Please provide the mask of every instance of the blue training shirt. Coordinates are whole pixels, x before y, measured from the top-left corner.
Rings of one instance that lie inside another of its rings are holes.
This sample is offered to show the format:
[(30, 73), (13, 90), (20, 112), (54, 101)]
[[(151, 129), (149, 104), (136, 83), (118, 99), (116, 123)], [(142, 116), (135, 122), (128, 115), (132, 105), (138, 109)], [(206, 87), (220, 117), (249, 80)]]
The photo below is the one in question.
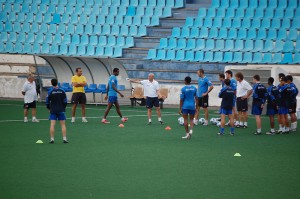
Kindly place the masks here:
[(231, 110), (233, 107), (234, 96), (235, 94), (233, 89), (229, 86), (226, 86), (222, 88), (218, 96), (220, 97), (218, 98), (222, 98), (221, 107), (222, 109)]
[(66, 94), (64, 90), (60, 88), (51, 88), (48, 92), (47, 96), (46, 97), (46, 105), (49, 110), (50, 108), (50, 112), (53, 113), (58, 114), (64, 112), (65, 112), (65, 108), (67, 105), (67, 98)]
[(206, 76), (202, 78), (200, 77), (199, 76), (198, 83), (198, 92), (197, 96), (200, 97), (202, 97), (202, 94), (207, 92), (208, 90), (208, 86), (209, 88), (212, 84), (212, 83)]
[(195, 110), (195, 96), (197, 96), (197, 88), (191, 85), (185, 85), (181, 90), (180, 99), (183, 100), (182, 110), (183, 109)]
[(237, 88), (237, 83), (236, 79), (232, 78), (230, 80), (230, 86), (235, 92)]
[(109, 78), (108, 83), (109, 90), (108, 92), (108, 96), (117, 96), (118, 93), (113, 89), (113, 85), (115, 85), (116, 89), (118, 85), (118, 81), (116, 76), (115, 75), (111, 75)]
[(299, 92), (297, 87), (296, 86), (292, 81), (290, 84), (289, 84), (292, 90), (292, 103), (296, 103), (297, 99), (296, 98)]

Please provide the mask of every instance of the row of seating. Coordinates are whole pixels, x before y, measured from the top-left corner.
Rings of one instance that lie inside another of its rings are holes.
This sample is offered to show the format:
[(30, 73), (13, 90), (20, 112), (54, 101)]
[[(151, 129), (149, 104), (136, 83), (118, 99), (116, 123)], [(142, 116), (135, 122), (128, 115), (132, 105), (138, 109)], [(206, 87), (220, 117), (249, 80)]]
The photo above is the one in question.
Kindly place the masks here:
[(45, 24), (39, 25), (35, 23), (34, 24), (26, 23), (22, 24), (17, 22), (13, 23), (8, 22), (4, 24), (0, 22), (0, 32), (14, 32), (22, 34), (23, 33), (35, 33), (33, 34), (41, 33), (46, 34), (44, 33), (57, 34), (75, 34), (84, 35), (82, 34), (91, 35), (103, 35), (126, 36), (144, 36), (147, 34), (146, 30), (146, 26), (124, 25), (94, 25), (96, 26), (90, 25), (77, 25), (70, 24), (67, 26), (63, 24), (58, 25), (54, 24), (49, 25)]
[[(107, 91), (107, 89), (106, 84), (89, 84), (84, 87), (85, 92), (88, 93), (106, 93)], [(61, 82), (63, 83), (58, 82), (58, 87), (64, 89), (65, 92), (72, 92), (73, 90), (73, 89), (70, 83), (66, 82)], [(118, 85), (117, 88), (119, 90), (125, 90), (125, 85)]]
[(54, 24), (54, 25), (62, 23), (68, 25), (66, 24), (71, 24), (75, 25), (79, 24), (84, 25), (102, 25), (107, 24), (111, 25), (115, 24), (120, 25), (124, 24), (125, 25), (135, 25), (139, 26), (142, 25), (151, 26), (155, 26), (159, 25), (159, 17), (167, 17), (171, 16), (171, 11), (165, 13), (159, 13), (159, 15), (139, 16), (130, 16), (98, 15), (100, 16), (92, 15), (89, 16), (85, 15), (72, 15), (64, 14), (61, 18), (59, 14), (52, 15), (48, 13), (44, 15), (40, 13), (35, 15), (31, 13), (27, 15), (25, 19), (20, 19), (19, 16), (24, 16), (24, 15), (14, 14), (10, 13), (8, 17), (5, 13), (0, 13), (0, 22), (12, 23), (13, 22), (30, 23), (40, 25)]
[(181, 28), (175, 27), (177, 28), (173, 28), (171, 38), (202, 38), (225, 39), (249, 39), (253, 40), (257, 39), (268, 40), (290, 40), (294, 41), (298, 39), (300, 34), (297, 29), (273, 29), (275, 28), (267, 29), (263, 29), (261, 28), (257, 29), (235, 28), (211, 28), (185, 27)]
[(31, 33), (30, 32), (27, 36), (23, 33), (18, 35), (14, 32), (7, 34), (7, 32), (4, 32), (0, 33), (0, 41), (5, 43), (9, 42), (14, 43), (36, 43), (41, 44), (45, 43), (52, 44), (72, 44), (85, 46), (89, 45), (98, 46), (102, 46), (106, 47), (109, 46), (113, 46), (125, 48), (129, 48), (134, 46), (134, 41), (133, 37), (125, 37), (119, 36), (121, 37), (109, 36), (95, 36), (81, 35), (83, 36), (75, 35), (65, 35), (63, 36), (59, 34), (54, 35), (50, 34), (39, 34), (35, 35)]
[(297, 0), (212, 0), (212, 4), (211, 7), (214, 8), (269, 8), (295, 8), (299, 6), (299, 1)]
[(237, 8), (200, 8), (198, 13), (198, 17), (202, 17), (213, 18), (217, 17), (222, 18), (226, 17), (227, 18), (265, 18), (269, 19), (276, 18), (282, 19), (280, 18), (287, 18), (300, 17), (300, 8), (294, 9), (296, 8), (275, 8), (277, 9), (271, 8), (259, 8), (253, 9), (255, 8), (241, 8), (235, 9)]
[(249, 52), (219, 52), (205, 51), (207, 52), (199, 51), (191, 51), (177, 50), (179, 51), (171, 50), (162, 50), (150, 49), (148, 55), (146, 59), (155, 60), (174, 60), (179, 61), (202, 62), (214, 62), (237, 63), (256, 63), (273, 64), (271, 63), (278, 64), (300, 64), (300, 53), (294, 53), (296, 54), (288, 53), (283, 54), (281, 53), (263, 53), (259, 52), (255, 53)]
[(45, 43), (41, 44), (36, 43), (32, 44), (28, 43), (21, 44), (23, 43), (18, 43), (14, 44), (14, 43), (9, 42), (7, 43), (0, 43), (0, 53), (7, 53), (30, 54), (47, 54), (54, 55), (77, 56), (86, 56), (109, 57), (122, 57), (122, 48), (117, 46), (113, 47), (109, 47), (97, 46), (97, 47), (89, 45), (90, 46), (78, 46), (74, 44), (66, 45), (63, 44), (59, 45), (50, 45)]
[(265, 41), (261, 40), (225, 40), (203, 39), (179, 39), (179, 40), (172, 38), (168, 39), (166, 38), (162, 38), (158, 47), (158, 49), (173, 49), (178, 50), (182, 49), (186, 50), (190, 50), (217, 51), (230, 51), (253, 52), (300, 52), (300, 38), (297, 42), (289, 41), (284, 42), (279, 40), (275, 42), (269, 40)]
[(31, 5), (36, 4), (40, 6), (45, 5), (72, 6), (79, 5), (81, 6), (85, 5), (92, 6), (118, 6), (122, 5), (125, 6), (142, 6), (147, 7), (145, 6), (154, 7), (158, 6), (163, 7), (171, 7), (178, 8), (183, 7), (185, 1), (181, 0), (7, 0), (0, 0), (0, 3), (6, 3), (15, 4), (13, 3), (21, 4), (25, 3)]
[(86, 5), (84, 6), (80, 5), (64, 7), (65, 6), (56, 6), (52, 4), (48, 5), (44, 5), (32, 4), (33, 5), (25, 4), (14, 4), (12, 5), (8, 3), (3, 6), (0, 2), (0, 11), (4, 13), (32, 13), (47, 14), (45, 13), (52, 14), (64, 14), (73, 15), (71, 14), (80, 15), (92, 15), (90, 14), (99, 15), (126, 15), (133, 16), (137, 15), (141, 16), (146, 15), (150, 16), (153, 15), (162, 16), (163, 11), (166, 12), (170, 12), (172, 8), (170, 7), (163, 7), (157, 6), (153, 7), (149, 7), (137, 6), (139, 7), (132, 6), (126, 7), (128, 6), (92, 6)]
[(288, 19), (290, 18), (278, 19), (264, 19), (266, 18), (260, 19), (247, 19), (233, 18), (235, 19), (229, 18), (205, 18), (199, 17), (195, 18), (191, 17), (187, 17), (186, 21), (185, 26), (190, 27), (205, 27), (209, 28), (213, 27), (220, 28), (248, 28), (246, 29), (254, 28), (259, 29), (257, 28), (262, 28), (266, 29), (273, 28), (279, 29), (280, 28), (288, 29), (291, 28), (300, 29), (300, 17), (296, 18)]

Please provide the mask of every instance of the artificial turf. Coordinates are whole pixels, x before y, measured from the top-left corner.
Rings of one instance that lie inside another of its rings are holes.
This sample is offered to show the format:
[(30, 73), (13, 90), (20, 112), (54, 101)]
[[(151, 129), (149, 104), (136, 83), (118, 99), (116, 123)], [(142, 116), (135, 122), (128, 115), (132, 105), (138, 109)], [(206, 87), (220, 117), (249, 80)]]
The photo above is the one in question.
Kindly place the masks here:
[[(124, 128), (119, 128), (120, 120), (117, 116), (115, 110), (111, 111), (108, 118), (111, 124), (106, 124), (99, 123), (106, 106), (89, 105), (87, 110), (88, 124), (82, 123), (79, 117), (74, 125), (67, 121), (67, 133), (69, 144), (62, 144), (60, 128), (58, 123), (56, 129), (55, 144), (49, 144), (49, 128), (48, 113), (43, 103), (38, 103), (38, 119), (44, 119), (37, 123), (23, 123), (23, 110), (21, 101), (0, 101), (0, 158), (0, 199), (67, 198), (77, 199), (96, 198), (114, 199), (123, 198), (145, 198), (200, 199), (271, 198), (300, 198), (300, 131), (288, 135), (256, 136), (252, 134), (255, 130), (254, 118), (249, 117), (249, 129), (236, 129), (236, 136), (230, 136), (228, 127), (225, 136), (217, 136), (218, 128), (214, 126), (196, 126), (191, 140), (181, 140), (185, 130), (177, 122), (178, 116), (177, 109), (163, 109), (163, 118), (165, 125), (158, 124), (154, 114), (152, 126), (147, 126), (146, 110), (142, 107), (132, 107), (122, 106), (123, 114), (129, 118)], [(263, 132), (269, 130), (268, 118), (263, 117)], [(68, 106), (66, 117), (70, 117), (70, 106)], [(45, 144), (36, 144), (36, 140), (42, 140)], [(163, 130), (167, 125), (171, 127), (170, 131)], [(218, 117), (213, 110), (210, 117)], [(234, 157), (234, 153), (240, 153), (242, 157)], [(80, 116), (80, 108), (76, 114)]]

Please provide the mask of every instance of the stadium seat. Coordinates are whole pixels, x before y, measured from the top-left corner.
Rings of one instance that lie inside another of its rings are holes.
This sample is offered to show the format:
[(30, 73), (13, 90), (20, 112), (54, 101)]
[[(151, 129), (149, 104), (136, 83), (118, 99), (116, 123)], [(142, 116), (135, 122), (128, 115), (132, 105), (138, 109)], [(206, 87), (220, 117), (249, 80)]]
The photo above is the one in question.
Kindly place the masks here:
[(266, 40), (264, 46), (264, 48), (260, 51), (263, 52), (271, 52), (272, 51), (274, 47), (273, 46), (273, 41), (269, 40)]
[(223, 50), (221, 51), (226, 51), (224, 52), (229, 51), (230, 51), (234, 49), (234, 41), (232, 40), (226, 40), (225, 42), (225, 46)]
[(222, 62), (223, 60), (223, 52), (215, 52), (214, 55), (213, 62)]
[(232, 62), (233, 58), (233, 52), (226, 52), (224, 53), (223, 62)]
[(300, 18), (294, 18), (292, 24), (291, 28), (299, 30), (300, 28)]
[(220, 18), (215, 18), (213, 21), (213, 26), (214, 28), (218, 28), (222, 27), (222, 20), (224, 19)]
[(283, 8), (283, 9), (287, 8), (287, 0), (277, 0), (279, 1), (278, 4), (277, 8)]
[(282, 52), (283, 50), (284, 42), (282, 41), (277, 40), (275, 46), (272, 51), (273, 52)]
[(216, 13), (215, 17), (218, 18), (224, 18), (226, 13), (226, 12), (225, 8), (220, 8), (216, 10)]
[(94, 56), (95, 52), (95, 47), (91, 45), (87, 46), (87, 48), (86, 55), (89, 56)]
[(165, 60), (175, 60), (175, 50), (168, 50), (167, 53)]
[(230, 39), (236, 39), (237, 37), (237, 29), (233, 28), (229, 29), (227, 38)]
[(263, 58), (261, 63), (267, 64), (272, 63), (272, 53), (264, 53)]
[(177, 46), (177, 39), (173, 38), (171, 38), (168, 40), (168, 44), (166, 48), (167, 49), (175, 49)]
[(212, 21), (213, 23), (213, 19), (211, 18), (205, 18), (204, 20), (203, 27), (209, 28), (213, 26)]
[(49, 44), (45, 44), (45, 42), (42, 46), (41, 53), (44, 54), (49, 54), (50, 52), (50, 48)]
[(284, 29), (279, 29), (278, 31), (277, 40), (286, 40), (287, 36), (287, 31)]
[[(288, 1), (288, 8), (296, 8), (300, 6), (299, 2), (300, 1), (295, 0), (292, 0)], [(297, 5), (298, 3), (299, 5)]]
[(196, 51), (194, 61), (197, 62), (203, 62), (204, 58), (204, 52), (202, 51)]
[(62, 44), (70, 44), (71, 42), (71, 35), (64, 35), (62, 40)]
[(243, 53), (241, 52), (235, 52), (234, 51), (233, 58), (232, 62), (237, 63), (241, 63), (243, 59)]
[(250, 19), (254, 18), (255, 13), (255, 9), (253, 8), (250, 8), (246, 9), (245, 13), (245, 17), (246, 19)]
[(275, 10), (274, 18), (276, 19), (280, 19), (284, 18), (284, 14), (285, 12), (284, 11), (286, 10), (282, 9), (279, 8)]
[(190, 38), (198, 38), (200, 33), (200, 31), (198, 27), (192, 27), (191, 30)]
[(210, 51), (214, 49), (215, 47), (215, 40), (213, 39), (207, 39), (205, 45), (205, 49), (202, 50), (209, 51)]
[(188, 39), (187, 42), (187, 46), (186, 44), (185, 50), (194, 50), (192, 49), (196, 48), (196, 40), (194, 39)]
[[(245, 9), (240, 7), (241, 8), (236, 9), (234, 18), (245, 18)], [(242, 2), (244, 2), (243, 0)]]
[(244, 41), (242, 40), (235, 40), (234, 49), (231, 50), (234, 51), (242, 51), (244, 48)]
[(251, 52), (247, 52), (243, 54), (243, 58), (242, 63), (252, 63), (252, 53)]
[(66, 92), (72, 92), (73, 89), (72, 88), (70, 85), (70, 83), (64, 82), (61, 83), (61, 88)]
[(28, 54), (32, 53), (32, 45), (30, 43), (26, 43), (24, 44), (23, 53)]
[(172, 33), (171, 37), (175, 38), (179, 38), (181, 33), (181, 31), (179, 27), (175, 27), (172, 29)]
[(288, 41), (284, 41), (286, 42), (284, 43), (282, 52), (287, 52), (285, 53), (292, 52), (294, 51), (294, 42), (289, 40), (286, 40)]
[(291, 19), (284, 18), (282, 21), (281, 25), (281, 29), (289, 29), (291, 26)]
[(44, 38), (43, 44), (44, 43), (50, 44), (54, 41), (52, 41), (53, 37), (51, 33), (47, 33)]
[(264, 44), (262, 40), (255, 40), (254, 48), (251, 50), (254, 52), (258, 52), (262, 51), (263, 47), (264, 49)]
[(173, 60), (180, 61), (185, 59), (185, 51), (183, 50), (177, 50), (176, 53), (175, 59)]
[(104, 47), (100, 46), (97, 46), (96, 49), (95, 56), (103, 56), (104, 54)]
[(185, 58), (181, 61), (191, 61), (189, 62), (194, 61), (195, 56), (194, 58), (195, 52), (196, 51), (185, 51)]
[(73, 56), (77, 55), (77, 45), (73, 43), (72, 42), (68, 48), (68, 52), (67, 55), (69, 56)]
[[(216, 9), (214, 8), (208, 8), (207, 11), (205, 19), (206, 18), (215, 18), (216, 16)], [(199, 14), (198, 17), (200, 17)]]
[[(207, 9), (205, 8), (199, 8), (198, 13), (198, 15), (196, 16), (203, 18), (207, 16)], [(189, 17), (187, 18), (194, 19), (190, 17)]]
[(86, 89), (85, 90), (86, 93), (90, 93), (95, 92), (97, 88), (97, 84), (89, 84), (88, 88)]
[(223, 24), (221, 28), (231, 28), (232, 26), (232, 19), (228, 18), (230, 19), (226, 18), (223, 20)]
[(285, 53), (283, 57), (283, 59), (281, 63), (282, 64), (293, 64), (293, 54), (291, 53)]
[[(225, 13), (225, 17), (228, 18), (234, 18), (235, 16), (235, 8), (228, 8)], [(237, 18), (239, 18), (238, 16)]]
[(214, 53), (210, 51), (206, 51), (204, 54), (204, 60), (202, 61), (207, 62), (212, 62), (213, 61), (213, 57)]
[(216, 40), (215, 49), (213, 50), (218, 51), (222, 51), (224, 49), (225, 45), (225, 44), (224, 40)]
[(219, 30), (218, 37), (216, 38), (221, 39), (226, 39), (228, 35), (228, 32), (226, 28), (220, 28)]
[(208, 28), (201, 28), (199, 35), (198, 39), (199, 38), (207, 38), (208, 36)]
[(161, 49), (163, 49), (167, 47), (168, 45), (168, 39), (166, 38), (161, 38), (160, 41), (158, 48)]
[(262, 53), (258, 52), (256, 53), (254, 53), (252, 63), (262, 63)]
[(41, 47), (39, 43), (34, 43), (33, 46), (32, 53), (35, 54), (40, 54), (41, 50)]
[(0, 36), (1, 42), (7, 42), (8, 40), (8, 36), (7, 32), (1, 32), (0, 35), (1, 33), (1, 38)]
[(185, 49), (187, 44), (186, 43), (186, 39), (179, 39), (177, 42), (176, 50), (177, 49)]
[(252, 40), (246, 40), (245, 43), (243, 51), (245, 52), (250, 51), (252, 51), (254, 47), (254, 41)]
[(246, 39), (247, 37), (247, 29), (241, 28), (239, 30), (238, 28), (237, 39)]
[(282, 62), (282, 53), (276, 53), (274, 54), (273, 55), (272, 62), (270, 63), (278, 63)]
[(287, 37), (287, 40), (296, 41), (298, 37), (298, 31), (295, 29), (290, 29)]
[(205, 47), (205, 40), (203, 39), (197, 39), (196, 46), (195, 50), (200, 51), (198, 50), (203, 50)]
[(149, 59), (149, 60), (157, 58), (156, 57), (156, 49), (150, 49), (148, 52), (147, 58), (145, 59)]
[[(12, 52), (17, 53), (23, 53), (23, 47), (22, 43), (16, 43), (14, 47), (14, 51)], [(1, 53), (1, 49), (0, 51)]]
[(256, 39), (260, 39), (265, 40), (267, 36), (267, 32), (266, 29), (259, 29), (257, 35)]
[(125, 86), (126, 85), (118, 85), (117, 88), (119, 91), (124, 91), (126, 89)]
[(26, 36), (24, 32), (19, 32), (18, 36), (17, 37), (17, 42), (21, 43), (25, 43), (26, 39)]
[(268, 31), (267, 38), (265, 39), (270, 40), (276, 40), (277, 38), (277, 29), (269, 29)]
[(164, 60), (166, 57), (166, 50), (158, 50), (157, 52), (157, 56), (153, 59), (158, 60)]
[(300, 64), (300, 53), (295, 53), (293, 61), (294, 64)]
[(256, 39), (257, 37), (257, 33), (256, 29), (249, 29), (247, 35), (247, 39)]
[(300, 52), (300, 38), (296, 41), (295, 52)]

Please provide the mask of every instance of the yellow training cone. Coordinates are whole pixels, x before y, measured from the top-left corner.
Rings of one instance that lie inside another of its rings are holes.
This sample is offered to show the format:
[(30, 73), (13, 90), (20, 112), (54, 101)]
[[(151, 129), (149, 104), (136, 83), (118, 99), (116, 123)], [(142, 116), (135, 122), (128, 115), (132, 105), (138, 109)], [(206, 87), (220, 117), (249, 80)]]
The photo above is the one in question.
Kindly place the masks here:
[(39, 140), (35, 143), (39, 144), (43, 144), (43, 141), (41, 140)]

